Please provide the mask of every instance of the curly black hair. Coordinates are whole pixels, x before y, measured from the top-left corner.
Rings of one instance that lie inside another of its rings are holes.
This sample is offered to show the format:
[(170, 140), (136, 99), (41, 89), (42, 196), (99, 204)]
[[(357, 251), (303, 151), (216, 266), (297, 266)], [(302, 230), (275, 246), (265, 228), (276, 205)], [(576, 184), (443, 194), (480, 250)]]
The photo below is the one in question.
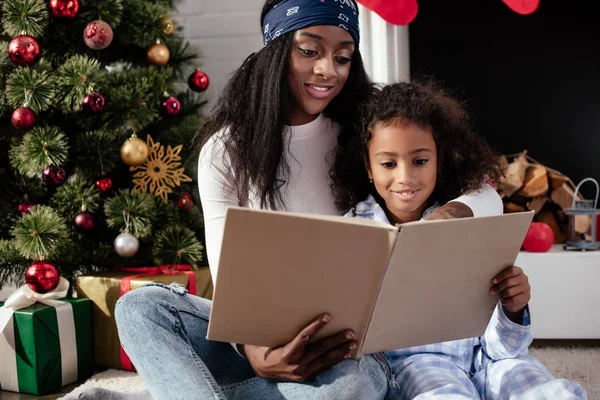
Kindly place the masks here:
[[(274, 209), (285, 208), (280, 191), (282, 184), (289, 179), (290, 170), (285, 155), (285, 146), (283, 137), (284, 127), (288, 122), (288, 78), (289, 61), (293, 40), (293, 32), (276, 38), (257, 53), (250, 56), (232, 76), (215, 106), (211, 116), (202, 127), (196, 139), (198, 152), (211, 136), (223, 129), (228, 128), (228, 134), (224, 139), (224, 145), (231, 159), (232, 167), (236, 172), (240, 197), (248, 196), (251, 188), (255, 188), (260, 195), (261, 207)], [(358, 135), (362, 128), (361, 112), (374, 90), (374, 86), (366, 74), (360, 52), (357, 48), (352, 58), (349, 76), (342, 90), (324, 110), (324, 115), (340, 124), (342, 129), (338, 137), (339, 146), (330, 157), (334, 159), (330, 173), (335, 182), (345, 178), (347, 171), (336, 167), (344, 164), (337, 160), (343, 153), (349, 140)], [(266, 0), (261, 15), (261, 26), (268, 11), (283, 0)]]
[(438, 167), (437, 182), (432, 198), (441, 203), (445, 203), (461, 195), (478, 189), (486, 179), (496, 183), (503, 174), (497, 155), (482, 137), (473, 131), (469, 117), (462, 103), (452, 97), (436, 82), (431, 80), (422, 82), (417, 81), (398, 83), (386, 86), (376, 92), (363, 115), (363, 128), (361, 134), (356, 136), (348, 146), (348, 151), (343, 152), (344, 160), (339, 161), (353, 169), (360, 162), (364, 171), (345, 181), (336, 181), (334, 185), (339, 198), (343, 198), (346, 203), (354, 203), (350, 207), (363, 200), (370, 194), (378, 197), (373, 185), (369, 184), (365, 164), (368, 159), (368, 144), (376, 124), (387, 126), (397, 123), (415, 124), (432, 132), (438, 155)]

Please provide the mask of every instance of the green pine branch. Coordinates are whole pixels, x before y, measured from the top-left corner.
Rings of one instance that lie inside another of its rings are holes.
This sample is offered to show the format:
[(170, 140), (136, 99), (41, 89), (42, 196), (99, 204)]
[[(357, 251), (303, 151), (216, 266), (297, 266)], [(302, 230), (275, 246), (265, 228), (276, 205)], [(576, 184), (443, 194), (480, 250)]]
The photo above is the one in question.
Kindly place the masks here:
[(120, 23), (123, 15), (123, 0), (86, 0), (85, 2), (81, 2), (80, 12), (78, 18), (84, 21), (102, 20), (108, 23), (114, 31)]
[(3, 16), (2, 21), (2, 25), (7, 34), (13, 37), (20, 35), (24, 32), (29, 35), (36, 37), (42, 36), (48, 23), (48, 11), (44, 0), (5, 0), (2, 9)]
[(10, 240), (0, 240), (0, 288), (2, 288), (2, 283), (15, 284), (21, 284), (24, 277), (24, 272), (28, 264), (27, 260), (21, 256), (21, 255), (14, 245), (14, 241)]
[(4, 41), (0, 41), (0, 70), (9, 67), (13, 67), (13, 65), (8, 55), (8, 42)]
[(204, 248), (201, 243), (197, 240), (194, 232), (189, 229), (179, 225), (175, 225), (164, 229), (156, 234), (153, 250), (153, 256), (154, 260), (157, 265), (173, 265), (188, 264), (198, 269), (203, 259), (203, 252)]
[(140, 132), (158, 117), (159, 107), (164, 98), (163, 93), (172, 89), (170, 82), (172, 77), (172, 72), (169, 68), (161, 69), (152, 67), (127, 70), (118, 73), (107, 73), (101, 83), (105, 91), (105, 95), (111, 101), (107, 103), (105, 112), (100, 115), (107, 129), (128, 129)]
[(164, 39), (162, 19), (166, 16), (170, 15), (170, 9), (164, 4), (160, 2), (149, 2), (146, 0), (123, 0), (126, 5), (124, 8), (123, 19), (127, 21), (137, 21), (140, 23), (122, 25), (119, 34), (120, 41), (127, 43), (134, 43), (144, 48), (151, 46), (158, 39)]
[(17, 251), (25, 258), (32, 260), (49, 259), (58, 256), (69, 240), (65, 220), (61, 217), (51, 208), (47, 206), (35, 206), (30, 209), (29, 214), (24, 214), (15, 224), (10, 234), (14, 237), (14, 245)]
[(151, 193), (131, 192), (128, 190), (122, 190), (118, 195), (105, 201), (104, 208), (104, 212), (107, 218), (107, 222), (108, 226), (121, 232), (125, 232), (128, 220), (129, 224), (129, 232), (139, 239), (150, 237), (153, 231), (151, 216), (155, 214), (155, 198)]
[(56, 107), (66, 113), (80, 111), (83, 100), (86, 94), (93, 92), (95, 87), (95, 80), (100, 72), (100, 64), (98, 60), (92, 59), (84, 55), (76, 55), (67, 60), (57, 71), (57, 86), (55, 96), (55, 101)]
[(188, 76), (197, 68), (197, 61), (199, 57), (199, 53), (197, 48), (184, 40), (181, 36), (174, 35), (165, 39), (165, 44), (169, 49), (170, 53), (169, 66), (173, 69), (175, 77), (179, 80), (187, 80)]
[(30, 68), (17, 68), (8, 78), (6, 84), (6, 95), (10, 106), (16, 108), (24, 106), (28, 106), (37, 113), (48, 110), (52, 104), (55, 84), (53, 77), (47, 71)]
[(84, 211), (88, 211), (93, 213), (97, 212), (101, 205), (101, 201), (99, 193), (93, 184), (76, 173), (70, 177), (66, 183), (59, 187), (51, 199), (50, 204), (53, 208), (57, 209), (61, 215), (65, 216), (69, 220), (74, 219), (80, 213)]
[(73, 152), (76, 158), (76, 162), (79, 168), (85, 176), (91, 179), (106, 175), (113, 171), (120, 161), (120, 147), (124, 139), (120, 138), (117, 134), (106, 131), (90, 131), (76, 137)]
[(55, 127), (34, 127), (32, 131), (26, 134), (20, 144), (11, 148), (10, 153), (11, 165), (22, 174), (32, 178), (39, 175), (45, 169), (51, 165), (61, 166), (67, 160), (69, 147), (66, 139), (64, 133)]

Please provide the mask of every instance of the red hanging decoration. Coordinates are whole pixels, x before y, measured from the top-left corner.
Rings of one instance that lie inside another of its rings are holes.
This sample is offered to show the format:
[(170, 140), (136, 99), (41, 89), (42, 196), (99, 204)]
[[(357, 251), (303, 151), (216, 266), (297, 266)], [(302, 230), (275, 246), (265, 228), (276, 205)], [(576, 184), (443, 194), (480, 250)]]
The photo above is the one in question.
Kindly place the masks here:
[(161, 105), (161, 113), (165, 116), (174, 116), (178, 115), (181, 109), (181, 105), (179, 100), (175, 97), (171, 96), (166, 99)]
[(84, 98), (82, 103), (82, 107), (85, 111), (93, 113), (99, 113), (103, 111), (105, 104), (105, 100), (103, 96), (99, 93), (88, 93)]
[(75, 17), (79, 10), (79, 0), (50, 0), (49, 5), (50, 10), (53, 16), (57, 18), (71, 19)]
[(182, 192), (176, 204), (177, 207), (185, 211), (188, 211), (192, 209), (194, 205), (192, 196), (188, 193), (186, 192)]
[(111, 189), (113, 184), (111, 179), (109, 178), (102, 178), (98, 180), (97, 180), (95, 184), (96, 188), (103, 193), (107, 192)]
[(14, 64), (21, 66), (29, 66), (36, 62), (40, 55), (40, 48), (38, 42), (34, 37), (27, 35), (20, 35), (11, 40), (8, 46), (8, 53), (11, 60)]
[(36, 114), (31, 108), (27, 107), (18, 107), (12, 114), (12, 119), (11, 117), (12, 125), (17, 129), (23, 131), (27, 131), (31, 129), (35, 125), (36, 121)]
[(531, 14), (536, 11), (539, 6), (540, 0), (503, 0), (504, 3), (510, 8), (517, 13), (523, 15), (527, 15)]
[(18, 205), (18, 212), (21, 214), (25, 214), (29, 213), (30, 209), (34, 206), (32, 203), (25, 202)]
[(77, 228), (81, 231), (88, 231), (94, 228), (94, 217), (92, 213), (86, 211), (79, 214), (75, 217), (75, 224)]
[(188, 77), (188, 84), (191, 90), (198, 92), (202, 92), (206, 90), (209, 86), (209, 79), (208, 75), (199, 69), (197, 69)]
[(382, 17), (386, 21), (395, 25), (406, 25), (411, 23), (417, 15), (418, 11), (418, 4), (416, 0), (357, 0), (365, 7), (370, 9)]
[(36, 261), (27, 268), (25, 274), (25, 280), (27, 285), (35, 292), (42, 294), (50, 292), (56, 288), (60, 281), (60, 274), (57, 267), (53, 263), (46, 261)]
[(49, 187), (53, 188), (59, 186), (63, 184), (66, 178), (66, 173), (63, 168), (52, 165), (44, 170), (42, 175), (44, 183)]

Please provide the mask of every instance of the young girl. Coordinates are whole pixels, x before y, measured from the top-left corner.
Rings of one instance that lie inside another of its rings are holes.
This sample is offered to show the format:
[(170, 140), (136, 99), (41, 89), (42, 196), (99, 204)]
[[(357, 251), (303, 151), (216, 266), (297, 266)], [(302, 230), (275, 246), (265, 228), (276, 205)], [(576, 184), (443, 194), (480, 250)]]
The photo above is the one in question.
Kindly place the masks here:
[[(383, 88), (374, 98), (366, 117), (367, 125), (363, 135), (357, 138), (356, 144), (364, 161), (372, 187), (366, 200), (360, 203), (347, 215), (395, 224), (416, 221), (431, 214), (439, 205), (461, 194), (475, 189), (485, 177), (496, 180), (500, 170), (496, 159), (484, 140), (471, 131), (468, 119), (460, 104), (430, 84), (400, 83)], [(532, 337), (527, 308), (530, 297), (530, 287), (526, 276), (519, 267), (510, 267), (492, 279), (490, 292), (498, 295), (500, 300), (484, 335), (480, 337), (390, 351), (383, 353), (396, 380), (387, 397), (395, 399), (432, 398), (442, 395), (465, 399), (586, 399), (585, 391), (578, 384), (564, 380), (555, 380), (543, 365), (526, 353)]]
[[(360, 132), (362, 111), (374, 89), (364, 70), (359, 49), (358, 9), (355, 0), (267, 0), (262, 12), (261, 23), (265, 47), (247, 60), (231, 79), (216, 105), (214, 112), (200, 132), (198, 180), (205, 223), (208, 259), (213, 279), (216, 279), (226, 211), (230, 205), (342, 216), (353, 204), (344, 189), (366, 181), (363, 163), (346, 163), (343, 155), (351, 151), (351, 139)], [(177, 286), (154, 285), (130, 292), (120, 299), (115, 312), (121, 342), (155, 399), (225, 398), (380, 399), (386, 395), (388, 379), (382, 354), (366, 357), (360, 361), (345, 359), (356, 344), (351, 331), (344, 331), (315, 343), (308, 344), (310, 338), (331, 320), (329, 315), (319, 316), (284, 347), (274, 349), (210, 342), (205, 339), (211, 302), (188, 294)], [(471, 194), (466, 194), (438, 209), (436, 218), (487, 215), (502, 207), (500, 197), (482, 179)]]

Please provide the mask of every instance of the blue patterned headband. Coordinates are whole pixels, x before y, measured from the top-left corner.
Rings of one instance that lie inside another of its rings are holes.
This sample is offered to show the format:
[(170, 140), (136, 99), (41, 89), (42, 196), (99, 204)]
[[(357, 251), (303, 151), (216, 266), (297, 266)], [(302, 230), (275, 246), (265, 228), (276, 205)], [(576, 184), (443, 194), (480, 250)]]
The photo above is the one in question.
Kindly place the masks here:
[(352, 0), (284, 0), (271, 9), (266, 15), (264, 19), (263, 30), (263, 37), (265, 46), (274, 39), (287, 33), (312, 26), (323, 25), (329, 25), (338, 26), (348, 31), (358, 46), (360, 37), (359, 30), (358, 12)]

